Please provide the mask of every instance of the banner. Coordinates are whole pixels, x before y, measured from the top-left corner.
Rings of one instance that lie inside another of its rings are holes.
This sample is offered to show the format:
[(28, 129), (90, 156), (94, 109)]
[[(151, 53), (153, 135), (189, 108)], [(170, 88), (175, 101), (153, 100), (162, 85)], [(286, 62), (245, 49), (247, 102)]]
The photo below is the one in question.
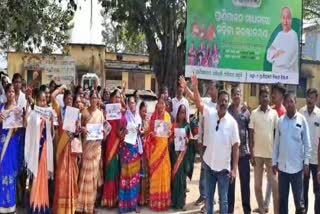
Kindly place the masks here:
[(300, 51), (302, 4), (301, 0), (279, 0), (275, 1), (261, 0), (188, 0), (188, 10), (186, 63), (186, 76), (190, 76), (195, 72), (200, 79), (209, 79), (238, 82), (271, 83), (298, 84), (299, 80), (300, 60)]
[(44, 62), (41, 66), (49, 79), (53, 80), (58, 84), (70, 85), (70, 83), (75, 81), (76, 71), (75, 61), (70, 57), (66, 56), (59, 57), (57, 55), (53, 60), (49, 59)]

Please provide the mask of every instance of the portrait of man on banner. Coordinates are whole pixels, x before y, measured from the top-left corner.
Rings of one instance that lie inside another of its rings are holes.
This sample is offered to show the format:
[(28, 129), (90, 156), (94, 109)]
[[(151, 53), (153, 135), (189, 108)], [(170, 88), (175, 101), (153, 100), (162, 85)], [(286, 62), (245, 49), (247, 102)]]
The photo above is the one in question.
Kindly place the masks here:
[(298, 57), (299, 47), (299, 42), (297, 33), (292, 28), (292, 10), (288, 7), (283, 7), (281, 11), (281, 19), (282, 31), (279, 32), (272, 43), (267, 52), (267, 59), (272, 65), (272, 72), (279, 73), (286, 73), (291, 72), (298, 73), (299, 69), (298, 63), (299, 61)]

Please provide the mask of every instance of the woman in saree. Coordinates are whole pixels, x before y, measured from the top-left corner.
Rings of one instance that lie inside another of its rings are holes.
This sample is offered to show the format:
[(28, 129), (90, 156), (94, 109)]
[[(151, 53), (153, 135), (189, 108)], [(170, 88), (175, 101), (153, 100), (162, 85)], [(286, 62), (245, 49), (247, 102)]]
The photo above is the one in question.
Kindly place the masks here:
[[(106, 142), (106, 149), (104, 166), (105, 170), (104, 171), (105, 175), (104, 180), (104, 185), (102, 201), (102, 206), (109, 208), (113, 208), (117, 205), (118, 199), (119, 190), (120, 168), (119, 151), (119, 147), (123, 142), (126, 128), (125, 119), (123, 115), (122, 118), (117, 120), (112, 120), (108, 121), (111, 127), (111, 131), (107, 137)], [(111, 93), (111, 99), (114, 104), (122, 102), (122, 97), (120, 91), (116, 89), (116, 90)]]
[(99, 103), (98, 93), (96, 90), (92, 90), (89, 95), (90, 101), (90, 107), (83, 111), (82, 116), (82, 126), (84, 136), (83, 137), (83, 151), (81, 160), (81, 164), (79, 180), (79, 194), (76, 212), (81, 213), (85, 213), (92, 214), (96, 212), (94, 210), (98, 187), (103, 184), (102, 174), (101, 151), (101, 143), (102, 139), (94, 140), (87, 139), (88, 135), (87, 125), (94, 125), (92, 124), (100, 125), (103, 127), (105, 120), (103, 112), (99, 110), (98, 101)]
[[(49, 192), (48, 188), (49, 186), (48, 179), (53, 177), (53, 172), (54, 168), (53, 161), (52, 126), (52, 116), (48, 115), (48, 117), (43, 116), (35, 110), (32, 110), (28, 118), (26, 126), (25, 147), (25, 160), (28, 172), (28, 173), (33, 179), (30, 198), (30, 209), (29, 213), (36, 214), (45, 214), (50, 213), (49, 202)], [(36, 105), (42, 108), (46, 108), (47, 104), (45, 91), (40, 90), (36, 96)]]
[(131, 132), (135, 133), (135, 139), (131, 139), (127, 138), (120, 144), (120, 154), (119, 152), (120, 159), (121, 171), (120, 180), (119, 203), (119, 209), (120, 213), (126, 213), (134, 211), (138, 213), (140, 212), (138, 205), (138, 199), (140, 191), (140, 177), (141, 167), (140, 156), (143, 152), (142, 144), (139, 131), (142, 122), (139, 114), (136, 110), (136, 102), (134, 97), (130, 97), (128, 100), (128, 106), (127, 110), (125, 114), (125, 120), (127, 128), (126, 132)]
[[(149, 159), (150, 181), (150, 192), (149, 205), (152, 210), (159, 211), (165, 211), (169, 209), (171, 205), (171, 167), (169, 153), (168, 142), (168, 138), (170, 134), (171, 125), (170, 116), (165, 110), (165, 103), (164, 96), (162, 95), (158, 98), (158, 102), (155, 111), (151, 117), (150, 124), (150, 139), (147, 143), (151, 150)], [(167, 126), (166, 131), (168, 133), (163, 133), (160, 137), (156, 132), (158, 130), (154, 123), (162, 123), (162, 125)]]
[[(171, 176), (172, 181), (171, 185), (172, 189), (172, 207), (175, 209), (186, 211), (185, 205), (186, 195), (187, 182), (186, 180), (188, 175), (191, 179), (195, 154), (194, 147), (191, 143), (190, 139), (191, 133), (190, 126), (187, 121), (186, 108), (184, 105), (180, 105), (178, 109), (177, 116), (176, 120), (173, 126), (173, 131), (174, 135), (173, 136), (175, 139), (170, 150), (171, 154), (170, 153), (172, 168), (172, 178)], [(179, 137), (177, 132), (176, 134), (177, 129), (183, 129), (186, 135), (184, 139), (180, 139), (181, 144), (179, 145), (177, 141)]]
[[(63, 122), (65, 114), (66, 108), (68, 106), (72, 107), (73, 101), (73, 97), (71, 91), (65, 90), (65, 86), (61, 86), (54, 91), (51, 96), (52, 102), (52, 106), (57, 114), (58, 120), (58, 133), (56, 133), (57, 138), (56, 153), (56, 161), (55, 184), (54, 202), (53, 209), (53, 214), (71, 214), (75, 213), (76, 208), (76, 204), (78, 196), (78, 187), (77, 183), (78, 177), (78, 166), (77, 164), (78, 154), (72, 153), (71, 146), (71, 142), (76, 135), (67, 131), (63, 130)], [(60, 106), (56, 98), (59, 94), (63, 94), (64, 107), (60, 107)]]
[(141, 206), (148, 205), (149, 197), (149, 169), (147, 155), (146, 144), (146, 140), (149, 129), (149, 122), (147, 119), (147, 108), (146, 103), (142, 101), (139, 107), (139, 111), (141, 119), (141, 124), (140, 129), (141, 139), (144, 150), (142, 154), (141, 155), (141, 183), (139, 199), (139, 203)]
[(3, 123), (8, 114), (8, 111), (14, 110), (17, 106), (13, 85), (9, 84), (5, 88), (6, 102), (0, 105), (0, 155), (0, 213), (15, 213), (16, 207), (16, 194), (17, 178), (19, 167), (19, 148), (21, 140), (20, 133), (17, 128), (13, 128), (7, 129), (3, 128)]

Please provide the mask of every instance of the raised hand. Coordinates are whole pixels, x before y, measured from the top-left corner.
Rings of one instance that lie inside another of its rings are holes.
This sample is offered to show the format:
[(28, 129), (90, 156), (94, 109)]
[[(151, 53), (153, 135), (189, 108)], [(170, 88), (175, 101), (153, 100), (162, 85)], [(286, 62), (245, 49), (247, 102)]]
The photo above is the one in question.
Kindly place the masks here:
[(181, 87), (186, 88), (187, 86), (188, 81), (185, 80), (184, 76), (181, 75), (179, 78), (179, 83)]
[(191, 81), (194, 88), (197, 88), (198, 86), (198, 79), (195, 73), (193, 73), (191, 77)]
[(122, 84), (122, 90), (125, 90), (126, 88), (126, 83), (127, 85), (126, 81), (123, 81)]

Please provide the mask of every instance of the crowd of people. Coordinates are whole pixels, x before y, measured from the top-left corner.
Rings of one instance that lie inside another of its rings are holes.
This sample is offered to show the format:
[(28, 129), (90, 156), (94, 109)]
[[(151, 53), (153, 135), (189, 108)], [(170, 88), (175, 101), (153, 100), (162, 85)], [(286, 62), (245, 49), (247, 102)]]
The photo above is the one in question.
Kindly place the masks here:
[[(243, 213), (247, 214), (253, 212), (268, 213), (271, 192), (273, 196), (274, 213), (289, 214), (288, 203), (289, 185), (291, 185), (297, 213), (307, 213), (308, 207), (309, 177), (313, 176), (313, 188), (315, 196), (315, 213), (320, 213), (320, 145), (320, 109), (316, 106), (318, 95), (317, 89), (308, 89), (307, 94), (307, 104), (299, 112), (296, 108), (296, 98), (294, 94), (286, 93), (285, 88), (280, 84), (273, 86), (271, 92), (268, 86), (260, 86), (259, 106), (251, 112), (241, 98), (241, 89), (235, 86), (231, 91), (231, 97), (227, 91), (221, 89), (219, 82), (212, 81), (209, 86), (209, 97), (201, 98), (198, 88), (198, 80), (195, 74), (191, 79), (193, 91), (190, 89), (184, 77), (180, 77), (177, 86), (176, 97), (171, 99), (167, 88), (162, 89), (153, 113), (148, 117), (147, 103), (140, 99), (138, 95), (125, 97), (126, 84), (110, 91), (99, 87), (86, 91), (80, 86), (72, 86), (58, 85), (52, 81), (47, 85), (32, 84), (26, 85), (21, 75), (16, 73), (11, 80), (5, 75), (1, 76), (0, 93), (0, 213), (15, 213), (18, 206), (25, 206), (30, 214), (96, 213), (95, 207), (118, 208), (120, 213), (140, 212), (140, 206), (147, 206), (154, 211), (166, 211), (172, 208), (178, 210), (186, 210), (187, 178), (192, 178), (196, 152), (200, 155), (202, 161), (199, 186), (200, 194), (197, 205), (204, 203), (202, 211), (210, 214), (214, 213), (214, 198), (216, 186), (218, 185), (220, 214), (234, 213), (235, 193), (235, 180), (238, 174), (240, 178)], [(250, 162), (254, 169), (254, 188), (258, 206), (256, 210), (251, 210), (250, 197)], [(22, 126), (5, 128), (5, 124), (9, 117), (10, 112), (21, 113)], [(109, 120), (105, 107), (111, 104), (120, 105), (121, 118)], [(89, 125), (101, 125), (103, 137), (92, 140), (89, 136)], [(73, 131), (66, 127), (70, 107), (78, 109)], [(189, 100), (195, 102), (199, 114), (190, 116)], [(266, 170), (268, 183), (265, 198), (262, 191), (262, 182)], [(269, 106), (271, 94), (273, 106)]]

